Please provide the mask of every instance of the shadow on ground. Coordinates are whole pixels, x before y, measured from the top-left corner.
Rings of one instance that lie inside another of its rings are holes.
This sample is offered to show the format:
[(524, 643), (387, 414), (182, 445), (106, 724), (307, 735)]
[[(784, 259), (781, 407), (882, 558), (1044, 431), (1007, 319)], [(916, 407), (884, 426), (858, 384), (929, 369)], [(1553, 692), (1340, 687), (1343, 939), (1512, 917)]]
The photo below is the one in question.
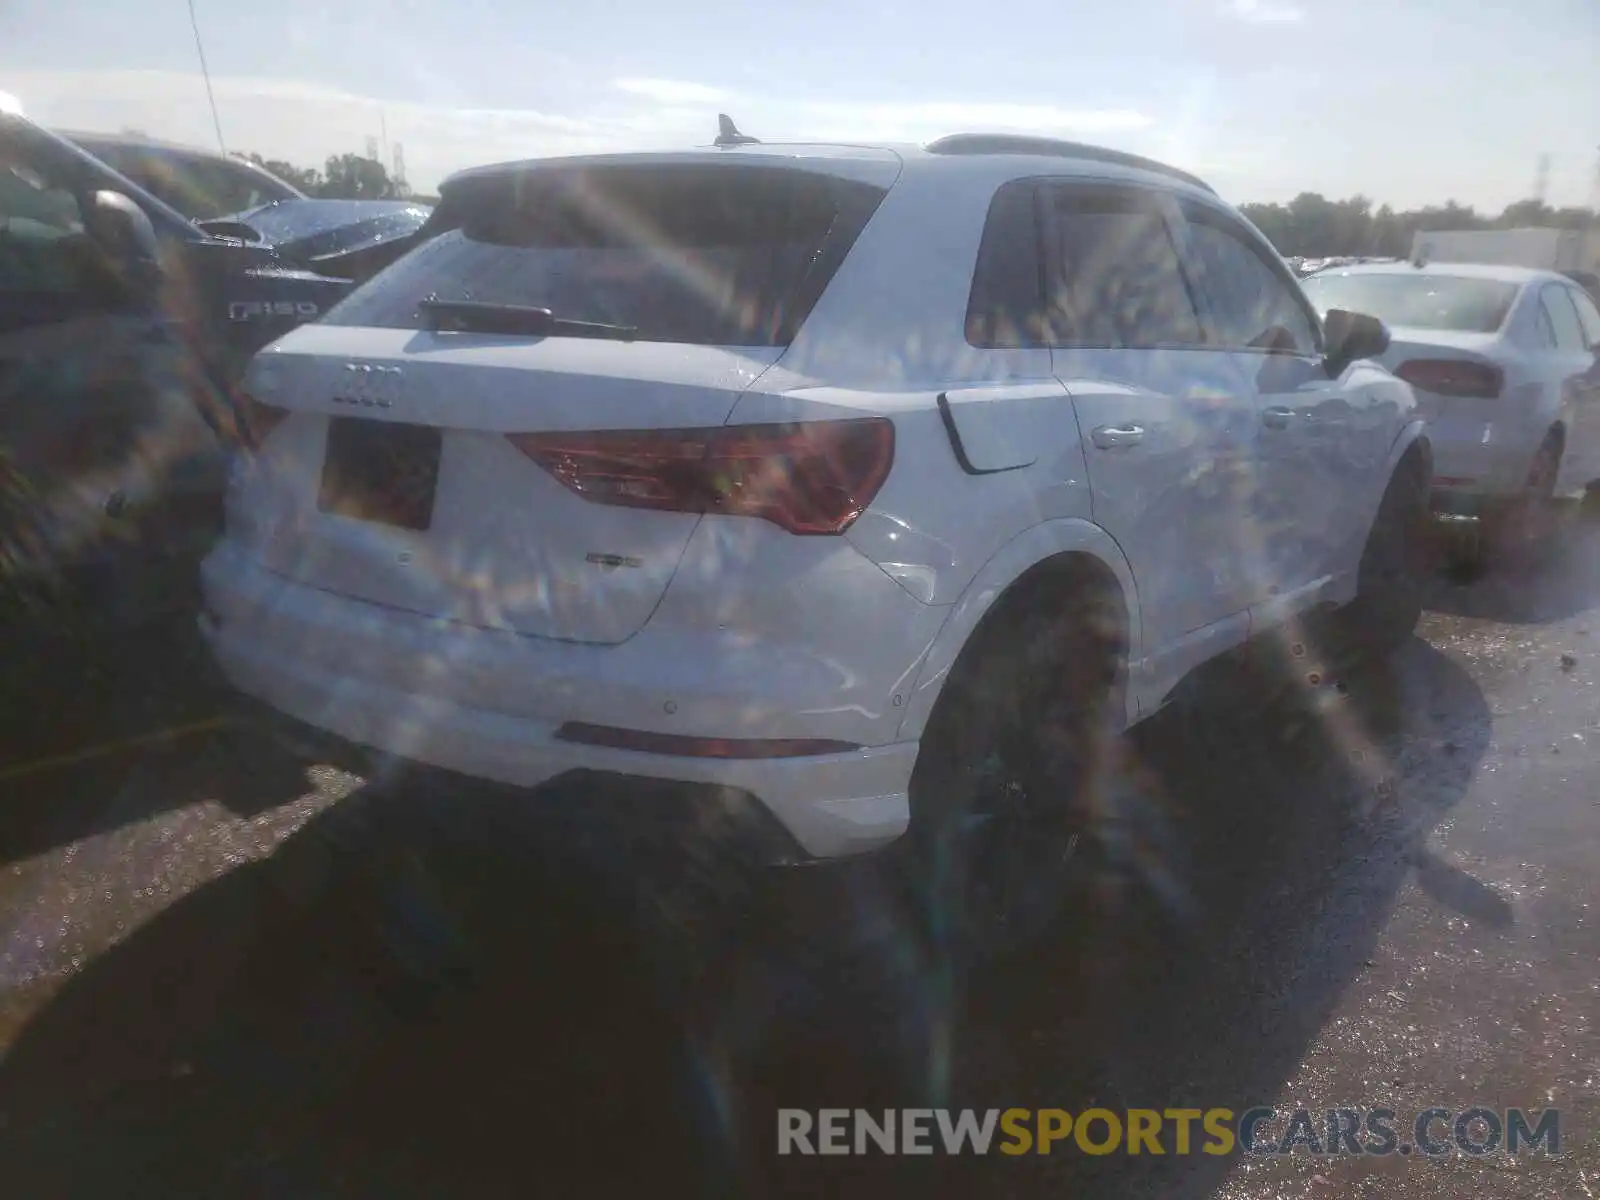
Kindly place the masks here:
[(251, 722), (215, 676), (188, 611), (182, 609), (142, 625), (111, 629), (88, 622), (37, 622), (0, 628), (0, 653), (6, 666), (0, 677), (0, 863), (14, 862), (205, 799), (218, 799), (239, 815), (251, 816), (309, 792), (305, 766), (256, 735)]
[(1593, 607), (1600, 595), (1600, 492), (1594, 492), (1564, 524), (1551, 544), (1519, 561), (1492, 563), (1477, 569), (1445, 568), (1430, 579), (1425, 595), (1425, 607), (1443, 614), (1515, 624), (1540, 624), (1565, 618)]
[[(542, 816), (580, 806), (606, 812), (611, 797), (546, 795), (532, 816), (504, 793), (420, 777), (354, 795), (314, 819), (268, 860), (243, 867), (181, 900), (66, 983), (18, 1038), (0, 1069), (0, 1155), (11, 1191), (35, 1196), (370, 1196), (689, 1193), (1207, 1196), (1228, 1169), (1220, 1159), (779, 1159), (772, 1154), (777, 1107), (1022, 1106), (1245, 1106), (1272, 1098), (1371, 953), (1402, 884), (1419, 861), (1428, 891), (1481, 918), (1487, 890), (1426, 860), (1423, 839), (1461, 794), (1488, 741), (1489, 713), (1477, 688), (1451, 659), (1415, 641), (1387, 668), (1285, 699), (1254, 667), (1228, 670), (1139, 730), (1128, 745), (1126, 874), (1135, 884), (1115, 906), (1079, 915), (1028, 962), (955, 987), (875, 873), (863, 868), (798, 872), (712, 938), (671, 865), (615, 827), (595, 837), (548, 837)], [(677, 948), (721, 945), (704, 974), (686, 979)]]

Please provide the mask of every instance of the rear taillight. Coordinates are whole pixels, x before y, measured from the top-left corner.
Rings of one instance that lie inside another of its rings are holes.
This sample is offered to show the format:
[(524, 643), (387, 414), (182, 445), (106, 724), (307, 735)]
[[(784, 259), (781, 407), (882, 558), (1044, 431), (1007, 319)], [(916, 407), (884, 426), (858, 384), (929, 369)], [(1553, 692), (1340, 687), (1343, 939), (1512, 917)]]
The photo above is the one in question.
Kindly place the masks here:
[(893, 462), (894, 426), (887, 418), (876, 418), (690, 429), (611, 432), (508, 434), (510, 442), (573, 492), (596, 503), (650, 509), (759, 517), (795, 534), (840, 534), (872, 503)]
[(1504, 382), (1504, 374), (1501, 368), (1490, 363), (1468, 360), (1444, 359), (1414, 359), (1400, 365), (1395, 374), (1416, 388), (1444, 396), (1493, 399), (1500, 395)]
[(252, 444), (259, 446), (265, 439), (288, 415), (288, 410), (263, 402), (241, 392), (236, 394), (236, 401), (240, 417), (244, 424), (246, 437)]

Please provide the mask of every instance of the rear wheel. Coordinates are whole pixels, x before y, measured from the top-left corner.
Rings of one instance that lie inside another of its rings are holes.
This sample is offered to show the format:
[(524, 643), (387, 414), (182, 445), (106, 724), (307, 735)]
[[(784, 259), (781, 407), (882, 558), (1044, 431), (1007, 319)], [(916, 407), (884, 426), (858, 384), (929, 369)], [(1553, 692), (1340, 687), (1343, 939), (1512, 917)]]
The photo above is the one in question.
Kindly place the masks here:
[(1558, 433), (1551, 432), (1535, 455), (1522, 490), (1490, 515), (1486, 538), (1490, 553), (1497, 559), (1515, 558), (1538, 554), (1552, 543), (1559, 524), (1560, 508), (1555, 498), (1555, 489), (1564, 445)]
[(927, 728), (912, 785), (912, 827), (905, 841), (914, 898), (938, 949), (963, 962), (984, 962), (1014, 954), (1039, 938), (1059, 915), (1068, 896), (1087, 882), (1117, 678), (1123, 652), (1122, 606), (1106, 589), (1089, 583), (1064, 596), (1043, 592), (990, 618), (964, 653)]
[(1344, 643), (1359, 656), (1386, 656), (1412, 635), (1422, 611), (1422, 577), (1426, 563), (1429, 496), (1425, 472), (1406, 460), (1391, 479), (1372, 526), (1360, 561), (1357, 596), (1340, 615)]

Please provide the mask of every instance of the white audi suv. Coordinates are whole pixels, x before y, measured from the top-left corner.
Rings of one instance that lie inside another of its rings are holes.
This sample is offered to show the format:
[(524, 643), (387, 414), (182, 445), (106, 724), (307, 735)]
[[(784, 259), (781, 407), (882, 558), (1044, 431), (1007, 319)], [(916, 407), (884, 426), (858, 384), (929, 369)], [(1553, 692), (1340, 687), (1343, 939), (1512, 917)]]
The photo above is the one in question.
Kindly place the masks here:
[(703, 150), (535, 161), (473, 169), (448, 180), (427, 241), (329, 312), (260, 352), (247, 377), (259, 450), (233, 478), (226, 535), (204, 565), (203, 633), (236, 687), (300, 722), (395, 757), (528, 788), (575, 772), (680, 783), (752, 813), (776, 861), (831, 859), (894, 846), (940, 888), (948, 926), (976, 946), (998, 945), (1029, 924), (1018, 912), (1070, 863), (1092, 810), (1106, 738), (1157, 710), (1192, 669), (1252, 636), (1343, 605), (1370, 644), (1388, 648), (1411, 633), (1419, 611), (1411, 568), (1432, 468), (1411, 388), (1371, 362), (1388, 336), (1376, 319), (1339, 311), (1320, 321), (1288, 268), (1259, 233), (1196, 178), (1120, 152), (1040, 139), (961, 134), (921, 147), (741, 144)]

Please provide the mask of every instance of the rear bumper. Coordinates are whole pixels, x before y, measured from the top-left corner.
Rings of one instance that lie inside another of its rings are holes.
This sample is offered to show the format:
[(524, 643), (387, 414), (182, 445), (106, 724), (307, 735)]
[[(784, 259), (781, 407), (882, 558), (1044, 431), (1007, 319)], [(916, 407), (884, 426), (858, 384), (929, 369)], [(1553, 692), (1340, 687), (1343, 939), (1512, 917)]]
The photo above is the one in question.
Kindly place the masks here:
[(1462, 414), (1429, 418), (1427, 432), (1434, 456), (1434, 508), (1451, 514), (1481, 504), (1484, 499), (1512, 496), (1522, 488), (1548, 427), (1534, 420), (1522, 421), (1510, 418), (1488, 421)]
[[(639, 639), (608, 648), (551, 642), (502, 631), (473, 629), (335, 596), (287, 581), (253, 564), (225, 543), (204, 563), (201, 629), (224, 676), (244, 694), (319, 730), (390, 755), (505, 784), (534, 788), (577, 770), (703, 786), (754, 797), (809, 857), (833, 858), (875, 850), (901, 835), (909, 821), (908, 786), (918, 744), (905, 741), (828, 755), (736, 760), (689, 757), (577, 744), (556, 739), (558, 726), (576, 715), (611, 712), (608, 724), (631, 727), (625, 714), (641, 712), (641, 690), (659, 664)], [(774, 662), (762, 706), (804, 713), (826, 698), (781, 691), (793, 678)], [(700, 737), (749, 736), (750, 732), (733, 715), (718, 729), (697, 723), (677, 732)], [(542, 712), (487, 702), (511, 694), (539, 699)], [(683, 709), (703, 713), (706, 708), (686, 697)], [(740, 664), (741, 679), (751, 679), (750, 663)]]
[(328, 764), (389, 788), (397, 785), (411, 794), (422, 793), (443, 804), (464, 796), (493, 805), (501, 790), (509, 825), (474, 826), (473, 836), (493, 838), (536, 830), (583, 845), (594, 833), (615, 835), (605, 845), (629, 847), (629, 862), (637, 862), (639, 853), (659, 849), (678, 858), (689, 853), (702, 861), (740, 864), (760, 868), (800, 865), (817, 861), (753, 795), (723, 786), (668, 781), (585, 770), (567, 771), (536, 791), (505, 788), (415, 760), (403, 760), (308, 724), (260, 700), (237, 696), (232, 716), (249, 728), (252, 736), (264, 737), (297, 759)]

